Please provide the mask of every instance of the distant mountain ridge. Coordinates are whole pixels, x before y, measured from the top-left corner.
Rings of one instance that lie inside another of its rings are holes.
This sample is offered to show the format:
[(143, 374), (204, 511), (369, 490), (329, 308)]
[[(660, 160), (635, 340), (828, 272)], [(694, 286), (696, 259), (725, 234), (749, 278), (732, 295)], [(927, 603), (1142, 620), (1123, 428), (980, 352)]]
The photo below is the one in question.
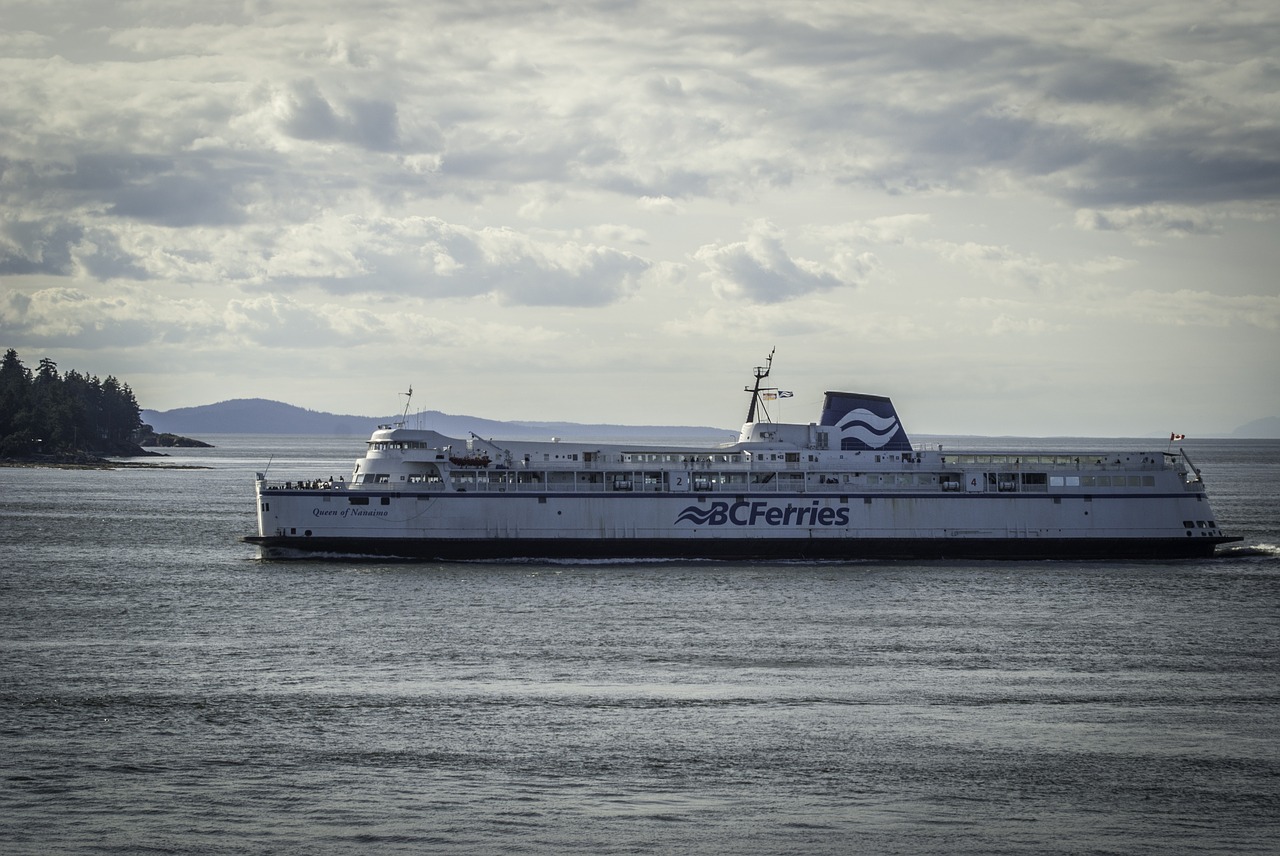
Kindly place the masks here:
[[(400, 415), (376, 417), (315, 411), (277, 401), (257, 398), (229, 400), (213, 404), (163, 411), (141, 410), (141, 418), (157, 432), (198, 438), (203, 434), (276, 434), (367, 437), (377, 426), (399, 421)], [(448, 436), (464, 438), (471, 432), (487, 437), (504, 436), (513, 439), (538, 439), (560, 436), (568, 438), (697, 440), (736, 437), (737, 430), (704, 426), (637, 426), (559, 422), (500, 421), (471, 416), (446, 414), (439, 411), (423, 411), (409, 414), (406, 420), (407, 427), (435, 430)], [(1280, 416), (1251, 421), (1222, 436), (1238, 439), (1280, 439)]]
[[(254, 398), (230, 400), (207, 405), (163, 411), (142, 410), (142, 420), (159, 433), (170, 433), (199, 438), (202, 434), (259, 434), (349, 436), (367, 436), (380, 425), (400, 421), (401, 415), (374, 417), (316, 411), (272, 400)], [(736, 431), (706, 426), (634, 426), (561, 422), (509, 422), (431, 411), (423, 411), (406, 416), (407, 427), (434, 430), (448, 436), (464, 438), (471, 432), (484, 436), (501, 436), (532, 438), (559, 436), (626, 439), (660, 437), (678, 440), (736, 436)]]
[(1280, 417), (1273, 416), (1255, 420), (1237, 428), (1232, 434), (1232, 438), (1251, 439), (1271, 439), (1280, 438)]

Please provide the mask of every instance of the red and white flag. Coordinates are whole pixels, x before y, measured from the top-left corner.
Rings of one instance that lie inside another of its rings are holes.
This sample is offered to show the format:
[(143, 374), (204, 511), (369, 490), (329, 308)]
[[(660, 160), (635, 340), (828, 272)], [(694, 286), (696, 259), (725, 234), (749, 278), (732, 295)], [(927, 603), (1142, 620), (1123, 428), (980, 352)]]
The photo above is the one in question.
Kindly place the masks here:
[(1185, 439), (1185, 434), (1171, 433), (1170, 438), (1170, 442), (1175, 442), (1180, 441)]

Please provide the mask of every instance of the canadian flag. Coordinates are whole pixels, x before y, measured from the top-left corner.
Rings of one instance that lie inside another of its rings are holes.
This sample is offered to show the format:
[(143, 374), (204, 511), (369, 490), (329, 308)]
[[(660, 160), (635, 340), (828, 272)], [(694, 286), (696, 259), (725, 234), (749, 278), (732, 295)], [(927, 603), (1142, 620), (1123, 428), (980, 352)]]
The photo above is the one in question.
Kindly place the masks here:
[(1171, 433), (1170, 438), (1170, 442), (1175, 442), (1180, 441), (1186, 439), (1184, 434)]

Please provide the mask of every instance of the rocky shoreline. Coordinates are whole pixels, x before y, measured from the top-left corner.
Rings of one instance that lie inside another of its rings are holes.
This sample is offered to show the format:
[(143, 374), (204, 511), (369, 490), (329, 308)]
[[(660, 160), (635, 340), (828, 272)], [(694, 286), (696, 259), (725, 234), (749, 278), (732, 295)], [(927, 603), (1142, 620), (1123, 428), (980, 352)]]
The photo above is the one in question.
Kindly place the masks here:
[[(166, 448), (213, 448), (212, 444), (186, 437), (169, 433), (156, 433), (152, 431), (146, 430), (139, 433), (137, 440), (137, 446), (143, 448), (159, 447)], [(140, 451), (139, 454), (163, 454)], [(144, 429), (149, 429), (149, 426), (144, 426)]]
[[(0, 458), (0, 467), (38, 467), (72, 469), (112, 469), (132, 467), (165, 467), (166, 464), (135, 461), (118, 461), (110, 458), (168, 457), (165, 453), (150, 450), (154, 448), (213, 448), (212, 444), (186, 437), (167, 433), (159, 434), (149, 430), (149, 425), (135, 437), (136, 442), (111, 444), (107, 447), (92, 451), (78, 450), (49, 454), (36, 454), (17, 457)], [(207, 467), (175, 466), (169, 468), (202, 469)]]

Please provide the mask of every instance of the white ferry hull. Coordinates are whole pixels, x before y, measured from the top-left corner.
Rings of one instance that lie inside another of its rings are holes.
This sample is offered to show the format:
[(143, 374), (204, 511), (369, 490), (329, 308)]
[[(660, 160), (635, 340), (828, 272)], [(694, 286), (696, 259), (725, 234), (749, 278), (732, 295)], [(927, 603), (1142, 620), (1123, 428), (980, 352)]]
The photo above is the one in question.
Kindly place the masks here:
[(1233, 540), (1216, 527), (1202, 494), (1145, 495), (1101, 494), (1084, 496), (955, 494), (935, 495), (718, 495), (430, 494), (354, 492), (321, 489), (264, 491), (259, 494), (260, 536), (248, 538), (269, 558), (339, 555), (427, 560), (580, 559), (856, 560), (861, 559), (1161, 559), (1211, 556), (1216, 546)]

